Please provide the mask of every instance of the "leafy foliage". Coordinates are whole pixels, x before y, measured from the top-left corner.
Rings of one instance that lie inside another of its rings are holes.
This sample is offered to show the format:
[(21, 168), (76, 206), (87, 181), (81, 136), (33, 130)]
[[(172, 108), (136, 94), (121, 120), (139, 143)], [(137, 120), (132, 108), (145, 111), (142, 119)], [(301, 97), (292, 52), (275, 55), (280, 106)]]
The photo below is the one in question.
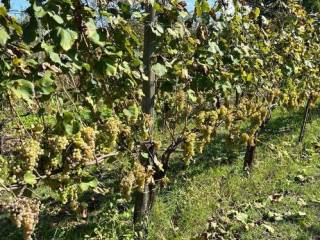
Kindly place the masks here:
[[(156, 187), (160, 183), (165, 183), (165, 177), (170, 165), (170, 156), (179, 148), (183, 148), (181, 159), (184, 165), (190, 165), (194, 159), (214, 137), (218, 129), (225, 128), (228, 133), (228, 140), (235, 142), (241, 138), (249, 148), (255, 146), (258, 140), (258, 134), (275, 106), (289, 109), (299, 107), (312, 95), (314, 103), (319, 98), (319, 20), (317, 15), (310, 16), (299, 3), (293, 0), (272, 2), (261, 8), (247, 6), (234, 0), (232, 15), (226, 11), (224, 2), (219, 2), (211, 8), (207, 0), (196, 1), (194, 15), (189, 14), (182, 2), (171, 1), (164, 5), (152, 1), (146, 4), (157, 12), (157, 19), (150, 25), (146, 20), (145, 3), (91, 1), (44, 1), (31, 1), (27, 12), (29, 16), (26, 23), (21, 24), (7, 13), (8, 4), (0, 7), (1, 83), (1, 92), (12, 114), (19, 119), (18, 130), (14, 137), (19, 140), (4, 157), (8, 170), (3, 180), (5, 192), (21, 191), (20, 196), (27, 195), (26, 187), (35, 190), (44, 185), (56, 193), (60, 202), (68, 205), (73, 212), (82, 207), (78, 200), (85, 192), (92, 191), (109, 192), (101, 180), (102, 162), (108, 158), (125, 159), (117, 170), (121, 173), (114, 176), (117, 186), (112, 186), (112, 191), (121, 192), (129, 202), (133, 193), (145, 193), (147, 186)], [(143, 103), (150, 91), (144, 87), (150, 77), (146, 70), (146, 65), (152, 66), (151, 70), (157, 77), (156, 94), (153, 98), (156, 117), (143, 111)], [(142, 24), (152, 32), (151, 42), (156, 45), (149, 64), (143, 64), (144, 58), (142, 50), (147, 51), (140, 38)], [(38, 124), (28, 127), (23, 124), (16, 109), (25, 105), (23, 111), (38, 116), (41, 120)], [(170, 137), (169, 141), (164, 141), (153, 133), (157, 118), (163, 123), (158, 129)], [(26, 240), (31, 236), (27, 228)], [(243, 219), (243, 214), (237, 217)]]

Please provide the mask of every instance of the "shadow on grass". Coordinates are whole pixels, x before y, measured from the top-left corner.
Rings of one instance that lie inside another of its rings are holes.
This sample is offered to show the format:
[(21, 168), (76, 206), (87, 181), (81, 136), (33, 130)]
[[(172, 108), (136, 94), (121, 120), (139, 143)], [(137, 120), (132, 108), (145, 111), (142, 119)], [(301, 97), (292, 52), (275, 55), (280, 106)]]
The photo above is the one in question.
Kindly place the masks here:
[[(228, 135), (224, 133), (217, 134), (212, 142), (206, 146), (203, 153), (197, 157), (191, 167), (186, 166), (179, 158), (173, 159), (170, 167), (169, 176), (175, 176), (176, 179), (180, 174), (182, 178), (189, 178), (202, 173), (210, 169), (218, 167), (222, 165), (230, 165), (235, 163), (239, 159), (243, 159), (245, 154), (245, 145), (238, 141), (233, 142), (228, 139)], [(270, 141), (270, 138), (278, 137), (284, 134), (290, 134), (299, 128), (303, 118), (303, 109), (297, 111), (288, 113), (284, 113), (279, 111), (275, 112), (274, 117), (269, 122), (261, 133), (260, 138), (261, 141)]]

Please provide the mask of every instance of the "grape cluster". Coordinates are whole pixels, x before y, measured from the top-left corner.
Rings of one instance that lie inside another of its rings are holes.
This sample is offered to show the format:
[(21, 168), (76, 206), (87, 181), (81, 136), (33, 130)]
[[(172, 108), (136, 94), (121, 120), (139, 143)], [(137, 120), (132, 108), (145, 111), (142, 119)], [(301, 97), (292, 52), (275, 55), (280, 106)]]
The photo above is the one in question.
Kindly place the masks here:
[(50, 147), (54, 149), (52, 150), (57, 153), (61, 153), (62, 151), (66, 149), (69, 144), (68, 138), (65, 136), (60, 136), (56, 135), (58, 136), (53, 136), (48, 138), (48, 142)]
[(188, 164), (192, 158), (195, 154), (195, 150), (196, 134), (194, 133), (188, 133), (186, 136), (186, 138), (183, 145), (182, 146), (184, 153), (184, 157), (185, 157), (184, 161)]
[(225, 117), (228, 113), (228, 108), (226, 108), (223, 104), (218, 110), (219, 116), (220, 118)]
[(74, 135), (72, 136), (71, 141), (73, 146), (73, 150), (71, 155), (69, 158), (71, 164), (75, 166), (79, 165), (81, 163), (89, 162), (93, 160), (94, 159), (95, 145), (96, 138), (95, 131), (94, 129), (90, 127), (86, 127)]
[(121, 191), (123, 195), (126, 199), (130, 199), (134, 182), (135, 182), (135, 178), (133, 173), (131, 171), (129, 174), (124, 177), (121, 181), (120, 187), (121, 185)]
[(83, 136), (84, 141), (86, 142), (89, 147), (94, 149), (95, 147), (96, 136), (95, 131), (93, 128), (89, 127), (85, 127), (81, 132)]
[(177, 111), (178, 113), (183, 111), (185, 109), (186, 105), (186, 101), (187, 97), (185, 92), (183, 90), (179, 90), (176, 94), (175, 98), (177, 109)]
[(161, 141), (157, 140), (154, 140), (154, 147), (156, 151), (159, 151), (162, 145)]
[(79, 189), (77, 185), (69, 185), (67, 186), (59, 189), (61, 203), (66, 204), (70, 199), (70, 202), (75, 201), (78, 199), (78, 195)]
[(139, 116), (140, 110), (136, 103), (131, 103), (133, 104), (129, 106), (130, 115), (128, 117), (127, 115), (128, 121), (130, 124), (134, 124), (137, 123)]
[(9, 213), (12, 221), (18, 228), (22, 228), (24, 233), (23, 238), (25, 240), (32, 240), (32, 235), (38, 222), (38, 218), (40, 210), (40, 203), (33, 199), (23, 197), (21, 198), (8, 199), (4, 201), (0, 201), (0, 212), (4, 212)]
[(133, 171), (130, 172), (122, 179), (121, 184), (121, 190), (123, 195), (128, 199), (130, 199), (130, 196), (132, 192), (132, 189), (135, 188), (139, 191), (142, 192), (144, 191), (145, 184), (154, 183), (153, 174), (154, 176), (154, 171), (152, 167), (152, 166), (145, 167), (138, 161), (134, 161)]
[(218, 119), (218, 113), (215, 111), (208, 111), (210, 112), (201, 111), (198, 115), (196, 119), (196, 122), (199, 128), (202, 137), (198, 145), (199, 152), (202, 153), (204, 148), (206, 144), (210, 142), (214, 131), (216, 122)]
[(313, 92), (311, 95), (310, 107), (313, 108), (317, 105), (316, 104), (320, 97), (320, 92)]
[(121, 131), (121, 122), (118, 118), (114, 117), (109, 117), (105, 122), (103, 128), (103, 133), (107, 134), (105, 135), (107, 143), (106, 142), (107, 147), (106, 147), (105, 151), (108, 152), (112, 151), (115, 146), (117, 145), (117, 141), (120, 133)]
[(250, 135), (247, 133), (242, 133), (241, 137), (242, 141), (246, 143), (248, 146), (254, 146), (255, 144), (255, 140), (254, 135)]
[(41, 143), (36, 140), (30, 138), (25, 140), (24, 140), (22, 144), (18, 149), (19, 155), (23, 161), (20, 166), (16, 166), (24, 170), (28, 170), (32, 171), (33, 170), (37, 167), (39, 158), (44, 152), (42, 148), (41, 147)]
[(132, 136), (132, 131), (130, 127), (124, 125), (123, 127), (122, 125), (121, 131), (121, 135), (123, 138), (127, 147), (129, 150), (133, 150), (134, 146), (134, 140)]
[(146, 172), (145, 168), (140, 162), (136, 161), (134, 164), (134, 166), (133, 173), (135, 178), (135, 182), (137, 186), (139, 191), (143, 191), (145, 183), (146, 177)]
[(149, 130), (152, 129), (153, 123), (153, 119), (151, 115), (149, 114), (145, 114), (143, 120), (143, 125), (142, 132), (141, 136), (143, 140), (146, 140), (150, 138), (149, 133), (150, 133)]

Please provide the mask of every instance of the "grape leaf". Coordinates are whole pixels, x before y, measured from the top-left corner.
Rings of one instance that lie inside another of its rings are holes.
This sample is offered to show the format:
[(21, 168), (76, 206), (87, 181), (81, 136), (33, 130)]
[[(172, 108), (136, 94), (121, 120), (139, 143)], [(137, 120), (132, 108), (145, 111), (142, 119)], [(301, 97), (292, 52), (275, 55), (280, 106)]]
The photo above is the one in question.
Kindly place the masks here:
[(11, 38), (10, 37), (4, 27), (0, 27), (0, 45), (2, 45), (2, 46), (6, 44), (7, 40)]
[(57, 27), (57, 33), (60, 38), (60, 46), (66, 51), (70, 50), (78, 36), (77, 32), (74, 31), (70, 29), (65, 29), (61, 27)]
[(37, 180), (36, 181), (36, 177), (31, 171), (27, 171), (24, 175), (24, 182), (27, 184), (33, 185), (36, 184)]

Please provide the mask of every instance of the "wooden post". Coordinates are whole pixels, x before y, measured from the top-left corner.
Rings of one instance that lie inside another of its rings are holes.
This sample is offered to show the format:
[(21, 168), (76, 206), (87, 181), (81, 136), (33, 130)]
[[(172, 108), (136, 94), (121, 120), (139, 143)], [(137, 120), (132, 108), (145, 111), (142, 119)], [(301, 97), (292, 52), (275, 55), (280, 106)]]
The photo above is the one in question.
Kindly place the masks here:
[[(143, 82), (143, 88), (144, 98), (142, 104), (142, 109), (144, 114), (147, 114), (154, 118), (154, 109), (155, 87), (155, 75), (152, 70), (152, 59), (155, 47), (155, 43), (156, 37), (152, 31), (151, 27), (155, 22), (155, 18), (156, 12), (150, 2), (146, 8), (148, 15), (145, 21), (144, 30), (144, 47), (143, 56), (144, 72), (148, 79), (148, 80)], [(152, 201), (155, 197), (155, 188), (153, 184), (145, 183), (144, 190), (143, 192), (137, 192), (135, 199), (134, 216), (135, 234), (136, 232), (135, 238), (136, 240), (146, 239), (147, 235), (147, 220), (148, 214), (152, 205)], [(149, 157), (148, 161), (145, 162), (144, 166), (146, 167), (152, 163), (155, 155), (152, 136), (153, 128), (153, 124), (149, 130), (150, 135), (149, 144), (145, 144), (145, 149), (148, 153)]]
[(308, 99), (307, 103), (305, 107), (304, 116), (300, 131), (298, 142), (299, 143), (301, 143), (303, 140), (305, 132), (306, 127), (310, 112), (310, 107), (312, 99), (312, 95), (310, 95)]
[(143, 112), (147, 114), (153, 115), (154, 111), (155, 84), (155, 75), (152, 70), (152, 57), (154, 52), (155, 46), (155, 36), (151, 29), (151, 25), (153, 25), (155, 21), (155, 10), (149, 3), (146, 10), (149, 15), (146, 20), (144, 28), (144, 50), (143, 54), (144, 72), (147, 77), (148, 77), (148, 81), (143, 81), (143, 92), (145, 95), (143, 101)]
[(243, 169), (243, 170), (247, 171), (252, 169), (254, 163), (256, 148), (256, 140), (271, 118), (271, 114), (272, 110), (274, 107), (274, 105), (273, 104), (270, 108), (269, 106), (269, 112), (259, 127), (259, 128), (254, 135), (254, 143), (253, 145), (249, 145), (248, 143), (245, 156), (244, 160)]
[(247, 145), (247, 148), (245, 156), (243, 169), (246, 171), (250, 170), (251, 169), (252, 169), (254, 161), (255, 155), (256, 145)]

